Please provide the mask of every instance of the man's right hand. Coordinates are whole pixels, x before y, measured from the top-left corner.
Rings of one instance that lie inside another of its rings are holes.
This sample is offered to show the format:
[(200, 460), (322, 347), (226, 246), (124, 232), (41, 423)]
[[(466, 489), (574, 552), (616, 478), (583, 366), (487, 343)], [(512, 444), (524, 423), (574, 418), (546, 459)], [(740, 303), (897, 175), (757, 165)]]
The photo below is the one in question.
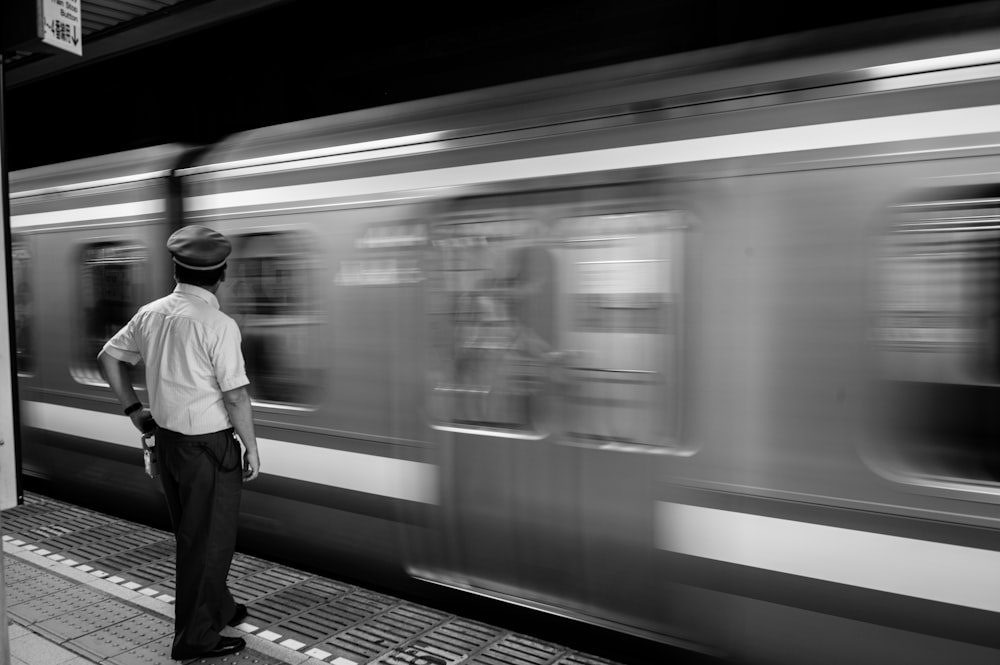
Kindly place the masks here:
[(243, 481), (248, 482), (254, 480), (259, 476), (260, 466), (259, 453), (255, 450), (247, 450), (244, 455), (244, 460)]
[(129, 416), (134, 426), (144, 435), (154, 433), (158, 426), (149, 410), (144, 408), (134, 412)]

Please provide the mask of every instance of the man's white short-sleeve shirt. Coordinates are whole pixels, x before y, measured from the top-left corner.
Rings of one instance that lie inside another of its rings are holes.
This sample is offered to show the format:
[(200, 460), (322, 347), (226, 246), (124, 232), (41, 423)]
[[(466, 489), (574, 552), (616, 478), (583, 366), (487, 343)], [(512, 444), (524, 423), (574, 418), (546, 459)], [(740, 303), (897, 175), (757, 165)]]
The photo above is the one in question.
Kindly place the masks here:
[(241, 348), (241, 335), (236, 321), (220, 311), (217, 297), (206, 289), (179, 283), (171, 294), (143, 306), (127, 324), (104, 345), (103, 351), (113, 358), (134, 365), (143, 360), (152, 416), (160, 426), (183, 434), (194, 435), (221, 431), (232, 426), (221, 393), (249, 384)]

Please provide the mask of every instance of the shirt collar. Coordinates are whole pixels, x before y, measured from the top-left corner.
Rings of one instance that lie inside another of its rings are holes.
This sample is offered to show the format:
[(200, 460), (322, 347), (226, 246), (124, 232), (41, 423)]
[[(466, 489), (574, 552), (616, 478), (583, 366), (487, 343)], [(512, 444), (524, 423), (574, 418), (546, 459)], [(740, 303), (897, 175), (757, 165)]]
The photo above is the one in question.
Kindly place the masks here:
[(203, 300), (216, 309), (221, 309), (217, 297), (211, 292), (201, 287), (196, 286), (184, 283), (177, 283), (175, 287), (174, 292), (193, 296)]

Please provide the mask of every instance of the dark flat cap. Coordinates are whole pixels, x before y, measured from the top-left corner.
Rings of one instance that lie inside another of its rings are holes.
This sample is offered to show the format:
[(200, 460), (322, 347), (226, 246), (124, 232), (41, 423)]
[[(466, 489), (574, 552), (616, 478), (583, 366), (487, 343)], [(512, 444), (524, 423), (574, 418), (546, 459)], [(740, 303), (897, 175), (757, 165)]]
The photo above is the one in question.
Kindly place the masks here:
[(172, 234), (166, 244), (168, 250), (172, 255), (174, 263), (183, 267), (195, 270), (210, 270), (222, 267), (231, 251), (231, 244), (225, 236), (218, 232), (202, 226), (189, 226), (181, 229)]

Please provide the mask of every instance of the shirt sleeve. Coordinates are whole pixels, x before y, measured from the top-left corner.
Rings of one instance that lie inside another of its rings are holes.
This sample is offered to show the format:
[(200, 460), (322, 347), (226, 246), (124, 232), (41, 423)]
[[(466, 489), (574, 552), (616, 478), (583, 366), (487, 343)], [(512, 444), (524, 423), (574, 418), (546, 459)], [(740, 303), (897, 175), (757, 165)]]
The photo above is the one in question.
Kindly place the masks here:
[(241, 336), (238, 326), (234, 320), (227, 318), (221, 327), (213, 357), (213, 364), (220, 389), (225, 392), (250, 384), (246, 372), (245, 363), (241, 347)]
[(111, 357), (134, 366), (142, 359), (141, 353), (139, 349), (135, 334), (137, 317), (134, 317), (109, 340), (103, 346), (102, 351)]

